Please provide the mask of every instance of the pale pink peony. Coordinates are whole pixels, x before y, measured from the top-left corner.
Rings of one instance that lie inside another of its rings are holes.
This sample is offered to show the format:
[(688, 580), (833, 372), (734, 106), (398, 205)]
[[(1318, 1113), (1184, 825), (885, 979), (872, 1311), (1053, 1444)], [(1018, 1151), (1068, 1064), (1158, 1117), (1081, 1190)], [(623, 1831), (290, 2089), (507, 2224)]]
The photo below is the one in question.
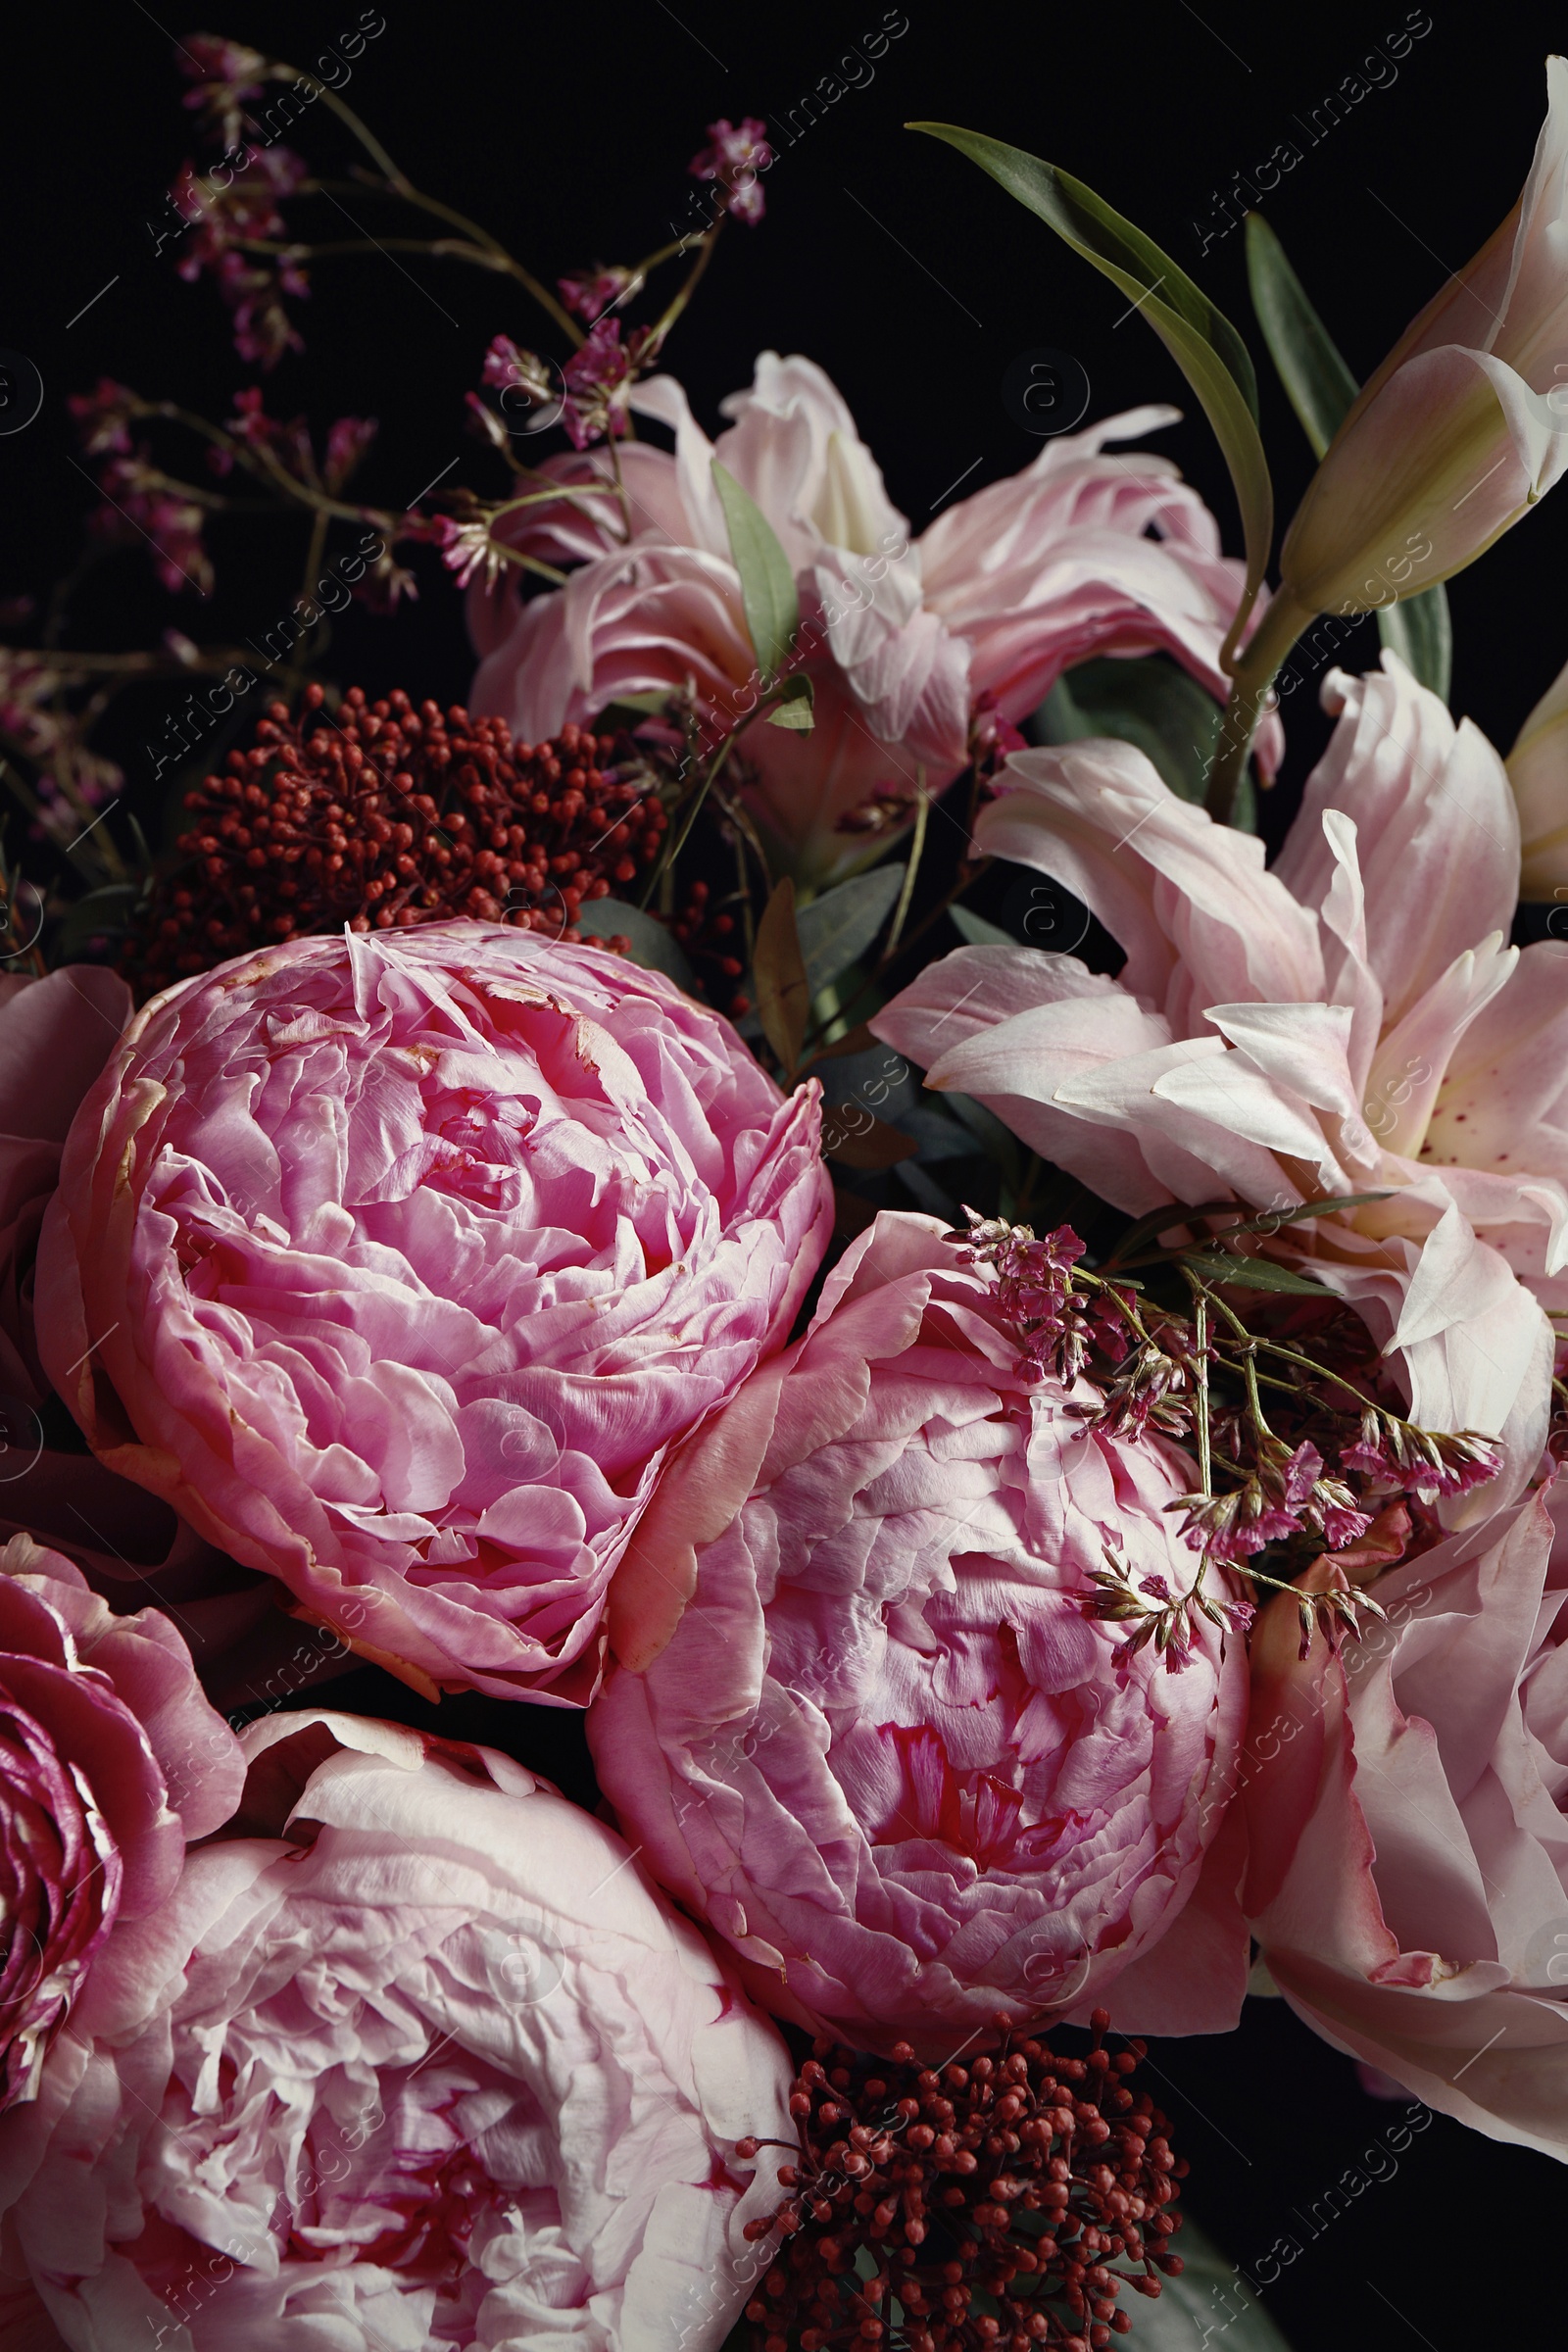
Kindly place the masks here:
[(311, 1614), (416, 1682), (580, 1704), (594, 1686), (604, 1592), (667, 1451), (783, 1340), (823, 1249), (831, 1213), (814, 1082), (785, 1101), (726, 1024), (661, 979), (602, 951), (463, 920), (408, 932), (301, 939), (181, 984), (145, 1007), (76, 1119), (39, 1255), (43, 1352), (51, 1375), (106, 1464), (155, 1491), (225, 1553), (279, 1577)]
[[(759, 688), (737, 573), (710, 467), (715, 456), (763, 511), (795, 573), (803, 618), (800, 661), (816, 693), (816, 729), (800, 736), (759, 721), (742, 739), (748, 802), (784, 868), (816, 885), (854, 867), (912, 814), (918, 790), (940, 791), (967, 763), (976, 714), (1016, 721), (1034, 710), (1063, 670), (1095, 654), (1170, 653), (1223, 700), (1228, 684), (1216, 658), (1240, 597), (1242, 566), (1221, 556), (1214, 519), (1165, 457), (1106, 455), (1105, 446), (1176, 421), (1176, 411), (1149, 406), (1050, 443), (1025, 471), (949, 507), (914, 540), (838, 391), (812, 362), (764, 352), (751, 387), (720, 404), (732, 424), (710, 444), (670, 376), (645, 382), (631, 405), (674, 429), (674, 455), (635, 442), (619, 451), (631, 537), (614, 495), (525, 510), (504, 527), (518, 549), (574, 570), (564, 589), (519, 602), (514, 582), (470, 595), (470, 625), (482, 659), (470, 699), (476, 711), (504, 715), (521, 740), (536, 741), (601, 710), (615, 695), (690, 687), (714, 742), (756, 706)], [(607, 461), (598, 456), (548, 461), (552, 477), (581, 486), (608, 480)], [(1274, 764), (1280, 736), (1271, 721), (1259, 755)]]
[(1191, 1588), (1197, 1564), (1166, 1509), (1192, 1476), (1174, 1448), (1091, 1435), (1069, 1408), (1096, 1392), (1019, 1378), (1017, 1338), (996, 1319), (994, 1275), (965, 1267), (935, 1219), (885, 1211), (831, 1275), (808, 1337), (754, 1378), (678, 1466), (626, 1566), (645, 1586), (647, 1611), (616, 1622), (617, 1664), (588, 1714), (600, 1785), (663, 1884), (735, 1947), (755, 1995), (780, 2014), (876, 2049), (904, 2037), (934, 2062), (1006, 2011), (1017, 2017), (1081, 2016), (1104, 1998), (1124, 2031), (1217, 2031), (1236, 2023), (1249, 1960), (1234, 1849), (1206, 1793), (1230, 1773), (1248, 1703), (1245, 1648), (1203, 1621), (1183, 1665), (1118, 1655), (1122, 1629), (1091, 1618), (1092, 1576), (1112, 1550), (1144, 1590), (1163, 1598)]
[(242, 1735), (252, 1773), (232, 1832), (192, 1855), (166, 1914), (121, 1936), (48, 2065), (41, 2102), (0, 2124), (0, 2179), (8, 2237), (72, 2352), (159, 2343), (193, 2352), (415, 2352), (567, 2345), (612, 2352), (714, 2352), (768, 2256), (744, 2240), (746, 2222), (777, 2201), (776, 2163), (738, 2160), (737, 2139), (785, 2136), (791, 2065), (782, 2043), (698, 1935), (651, 1890), (619, 1838), (508, 1758), (357, 1717), (314, 1714), (269, 1718)]
[(1268, 1249), (1295, 1256), (1355, 1306), (1403, 1369), (1416, 1421), (1505, 1438), (1510, 1481), (1449, 1508), (1472, 1517), (1517, 1494), (1540, 1455), (1549, 1402), (1550, 1330), (1541, 1309), (1568, 1307), (1568, 947), (1506, 945), (1519, 884), (1519, 824), (1503, 764), (1470, 721), (1455, 727), (1443, 704), (1386, 653), (1382, 671), (1357, 679), (1331, 672), (1323, 697), (1340, 721), (1274, 869), (1265, 872), (1262, 845), (1172, 796), (1141, 752), (1110, 740), (1015, 756), (975, 831), (979, 849), (1043, 869), (1079, 894), (1128, 952), (1118, 979), (1092, 975), (1076, 957), (1020, 948), (965, 948), (927, 969), (872, 1022), (878, 1034), (926, 1070), (927, 1085), (956, 1088), (989, 1102), (1026, 1142), (1125, 1210), (1234, 1199), (1264, 1209), (1391, 1188), (1393, 1199), (1280, 1228)]
[(174, 1627), (155, 1608), (117, 1618), (70, 1561), (19, 1535), (0, 1549), (0, 2107), (36, 2098), (44, 2061), (117, 1926), (156, 1914), (178, 1883), (188, 1838), (204, 1837), (228, 1817), (238, 1797), (243, 1770), (235, 1737), (202, 1696), (188, 1653)]
[(1253, 1636), (1253, 1715), (1238, 1772), (1250, 1837), (1247, 1909), (1273, 1980), (1297, 2011), (1332, 2042), (1480, 2132), (1568, 2159), (1568, 1567), (1550, 1564), (1553, 1531), (1545, 1494), (1539, 1494), (1388, 1572), (1375, 1588), (1389, 1620), (1332, 1656), (1318, 1638), (1302, 1662), (1295, 1607), (1287, 1600), (1264, 1613)]
[(61, 1152), (79, 1102), (106, 1062), (132, 1011), (130, 991), (118, 975), (93, 966), (67, 966), (40, 980), (11, 974), (0, 978), (0, 1414), (8, 1456), (4, 1471), (14, 1472), (29, 1426), (29, 1413), (47, 1395), (33, 1336), (33, 1261), (44, 1211), (57, 1183)]

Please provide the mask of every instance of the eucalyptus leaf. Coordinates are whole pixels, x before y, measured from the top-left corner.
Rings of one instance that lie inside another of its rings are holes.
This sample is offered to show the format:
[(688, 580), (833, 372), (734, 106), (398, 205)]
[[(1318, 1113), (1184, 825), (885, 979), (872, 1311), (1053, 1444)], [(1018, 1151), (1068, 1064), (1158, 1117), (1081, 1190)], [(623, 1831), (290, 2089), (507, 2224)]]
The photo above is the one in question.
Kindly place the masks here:
[(716, 458), (711, 463), (712, 477), (725, 517), (732, 558), (740, 577), (742, 600), (762, 683), (769, 684), (779, 674), (790, 652), (799, 624), (799, 603), (791, 565), (771, 525), (739, 482)]
[(680, 945), (668, 929), (648, 911), (612, 897), (583, 902), (575, 919), (575, 928), (588, 938), (601, 939), (622, 934), (631, 941), (629, 959), (644, 968), (661, 971), (689, 993), (695, 991), (694, 975)]
[[(1249, 278), (1253, 307), (1279, 376), (1316, 457), (1321, 459), (1360, 389), (1306, 295), (1274, 231), (1255, 212), (1248, 217), (1246, 235)], [(1446, 589), (1442, 583), (1377, 610), (1381, 643), (1396, 652), (1419, 681), (1447, 702), (1451, 677), (1451, 621)]]
[[(1082, 664), (1060, 679), (1033, 717), (1032, 728), (1036, 741), (1053, 746), (1103, 735), (1123, 739), (1143, 751), (1177, 797), (1202, 805), (1220, 735), (1223, 712), (1209, 692), (1176, 663), (1159, 655), (1136, 659), (1100, 658)], [(1229, 821), (1237, 829), (1255, 830), (1255, 793), (1249, 770)]]
[(869, 949), (899, 897), (906, 869), (903, 862), (880, 866), (851, 878), (796, 910), (797, 929), (810, 995), (815, 997)]
[(1129, 2333), (1113, 2339), (1133, 2352), (1201, 2352), (1206, 2343), (1212, 2352), (1292, 2352), (1289, 2345), (1265, 2308), (1240, 2275), (1187, 2215), (1176, 2243), (1185, 2267), (1179, 2276), (1165, 2278), (1157, 2300), (1127, 2294), (1123, 2304), (1132, 2323)]
[(1022, 944), (1015, 936), (960, 905), (953, 904), (947, 909), (950, 918), (966, 944), (976, 946), (997, 946), (1015, 947)]
[(1163, 341), (1197, 394), (1220, 443), (1238, 498), (1246, 547), (1249, 605), (1264, 575), (1274, 528), (1272, 487), (1259, 431), (1255, 374), (1239, 332), (1172, 258), (1079, 180), (1020, 149), (955, 125), (918, 122), (907, 126), (939, 137), (968, 156), (1120, 288)]

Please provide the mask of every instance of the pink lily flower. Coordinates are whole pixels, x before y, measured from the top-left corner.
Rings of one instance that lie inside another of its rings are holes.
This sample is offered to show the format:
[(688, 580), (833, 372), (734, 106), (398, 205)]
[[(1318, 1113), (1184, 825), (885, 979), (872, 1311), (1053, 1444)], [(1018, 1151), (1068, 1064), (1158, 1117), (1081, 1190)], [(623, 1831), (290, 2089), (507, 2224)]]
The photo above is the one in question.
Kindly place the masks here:
[[(482, 658), (469, 702), (475, 712), (505, 715), (524, 741), (543, 740), (570, 715), (594, 715), (618, 694), (690, 691), (713, 745), (758, 706), (760, 680), (711, 466), (715, 456), (760, 506), (778, 537), (795, 576), (803, 619), (791, 664), (812, 678), (816, 724), (808, 735), (758, 724), (745, 733), (735, 773), (779, 868), (817, 888), (878, 855), (892, 826), (908, 822), (922, 792), (939, 793), (968, 762), (977, 711), (1013, 723), (1030, 713), (1064, 670), (1096, 654), (1170, 653), (1223, 702), (1229, 683), (1216, 659), (1240, 594), (1242, 566), (1221, 555), (1215, 520), (1165, 457), (1108, 455), (1105, 447), (1175, 422), (1177, 411), (1150, 405), (1050, 443), (1023, 472), (954, 504), (917, 537), (894, 504), (839, 392), (812, 362), (762, 353), (752, 387), (721, 404), (731, 425), (710, 444), (673, 377), (645, 380), (629, 404), (674, 430), (673, 455), (634, 441), (619, 448), (625, 517), (603, 451), (549, 460), (545, 471), (589, 497), (520, 511), (502, 527), (514, 547), (572, 571), (564, 588), (520, 602), (514, 580), (470, 597), (469, 623)], [(1271, 720), (1259, 756), (1272, 768), (1282, 740)]]
[(1338, 429), (1288, 531), (1280, 559), (1282, 592), (1308, 612), (1366, 610), (1389, 600), (1388, 573), (1408, 593), (1445, 579), (1474, 561), (1568, 470), (1568, 272), (1562, 256), (1568, 225), (1568, 60), (1547, 58), (1547, 111), (1525, 188), (1511, 213), (1464, 270), (1448, 279), (1377, 368)]
[(1127, 1211), (1230, 1199), (1257, 1210), (1386, 1190), (1391, 1198), (1280, 1227), (1269, 1244), (1353, 1304), (1401, 1367), (1418, 1423), (1501, 1437), (1508, 1461), (1500, 1484), (1444, 1506), (1454, 1522), (1502, 1506), (1534, 1469), (1546, 1431), (1552, 1336), (1543, 1309), (1568, 1305), (1568, 946), (1506, 946), (1519, 880), (1519, 825), (1505, 770), (1492, 747), (1385, 653), (1381, 673), (1329, 676), (1323, 698), (1340, 721), (1275, 868), (1265, 871), (1263, 845), (1174, 797), (1140, 752), (1113, 740), (1014, 756), (975, 829), (978, 849), (1043, 869), (1079, 895), (1129, 952), (1119, 978), (1093, 975), (1078, 958), (1020, 947), (964, 948), (926, 970), (872, 1022), (877, 1035), (926, 1069), (928, 1086), (960, 1089), (990, 1104), (1027, 1143)]

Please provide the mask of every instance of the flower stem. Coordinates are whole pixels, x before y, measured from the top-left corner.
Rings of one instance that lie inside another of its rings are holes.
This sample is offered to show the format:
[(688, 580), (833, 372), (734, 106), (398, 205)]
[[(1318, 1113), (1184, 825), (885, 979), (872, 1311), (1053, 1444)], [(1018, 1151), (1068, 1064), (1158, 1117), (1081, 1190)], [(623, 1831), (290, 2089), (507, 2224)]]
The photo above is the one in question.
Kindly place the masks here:
[(1286, 657), (1312, 615), (1283, 591), (1275, 597), (1236, 666), (1204, 802), (1210, 818), (1222, 823), (1229, 823), (1257, 725), (1272, 682)]

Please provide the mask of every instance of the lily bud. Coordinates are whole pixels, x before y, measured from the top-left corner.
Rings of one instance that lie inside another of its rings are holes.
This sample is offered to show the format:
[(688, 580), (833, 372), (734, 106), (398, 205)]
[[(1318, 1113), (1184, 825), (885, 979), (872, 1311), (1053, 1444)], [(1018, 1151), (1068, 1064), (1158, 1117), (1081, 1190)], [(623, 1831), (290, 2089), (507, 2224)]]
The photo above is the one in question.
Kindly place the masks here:
[(1548, 902), (1568, 892), (1568, 669), (1566, 665), (1524, 722), (1506, 764), (1518, 810), (1521, 839), (1520, 899), (1529, 902)]
[(1447, 578), (1474, 560), (1568, 470), (1568, 61), (1547, 59), (1548, 109), (1526, 186), (1516, 207), (1467, 267), (1444, 286), (1375, 371), (1339, 427), (1289, 529), (1279, 561), (1284, 590), (1310, 612), (1372, 610)]

